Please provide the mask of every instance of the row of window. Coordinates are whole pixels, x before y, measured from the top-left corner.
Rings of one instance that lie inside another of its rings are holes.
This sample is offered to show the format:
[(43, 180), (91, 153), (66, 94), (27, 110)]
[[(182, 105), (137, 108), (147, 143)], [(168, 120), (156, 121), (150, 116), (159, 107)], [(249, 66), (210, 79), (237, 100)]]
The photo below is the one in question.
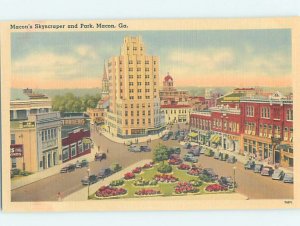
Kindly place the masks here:
[[(130, 120), (132, 126), (133, 125), (135, 124), (135, 120), (133, 119)], [(140, 119), (136, 119), (136, 124), (139, 125), (140, 123)], [(146, 121), (143, 117), (142, 122), (142, 124), (145, 125)], [(148, 118), (148, 124), (151, 124), (151, 118)], [(125, 125), (128, 125), (128, 119), (125, 119)]]
[(56, 139), (57, 137), (57, 135), (56, 128), (52, 128), (50, 129), (42, 130), (42, 141), (46, 141)]
[[(150, 77), (149, 73), (148, 75), (147, 73), (145, 76), (146, 79), (149, 79)], [(129, 75), (129, 79), (133, 79), (134, 77), (134, 75)], [(142, 75), (137, 75), (137, 79), (141, 79), (142, 77)], [(154, 74), (153, 76), (155, 80), (156, 76), (156, 75)], [(122, 79), (122, 77), (120, 74), (120, 79)]]
[[(129, 86), (134, 86), (134, 82), (129, 82)], [(141, 86), (142, 84), (142, 82), (137, 82), (137, 84), (136, 82), (137, 86)], [(145, 82), (146, 87), (148, 85), (150, 85), (150, 82)], [(153, 85), (156, 85), (158, 83), (154, 82)], [(122, 86), (122, 83), (120, 83), (120, 86)]]
[[(161, 110), (166, 114), (168, 114), (169, 111), (170, 114), (174, 114), (172, 113), (176, 114), (177, 112), (177, 111), (175, 108), (174, 110), (172, 109), (168, 111), (167, 109), (165, 110)], [(190, 112), (185, 109), (181, 110), (180, 108), (178, 111), (179, 114), (183, 113), (187, 113)]]
[[(260, 113), (261, 118), (270, 118), (270, 108), (268, 107), (262, 107), (261, 110), (261, 115)], [(246, 116), (249, 117), (254, 117), (254, 106), (247, 106), (246, 109)], [(293, 120), (293, 109), (288, 109), (286, 112), (286, 120), (291, 121)], [(280, 115), (281, 109), (279, 108), (274, 108), (273, 111), (273, 118), (276, 119), (280, 119)]]
[[(134, 100), (134, 96), (130, 96), (129, 98), (130, 100)], [(150, 96), (145, 96), (145, 99), (150, 99)], [(142, 99), (142, 96), (138, 96), (137, 100), (138, 99)], [(154, 99), (155, 98), (158, 96), (154, 95)]]
[[(141, 64), (142, 63), (141, 60), (137, 60), (136, 63), (137, 64)], [(129, 64), (134, 64), (134, 61), (133, 60), (129, 60)], [(147, 60), (146, 59), (145, 64), (149, 64), (149, 62), (151, 61)], [(156, 64), (156, 61), (153, 61), (153, 64)], [(120, 63), (121, 64), (122, 64), (121, 60)]]
[(62, 158), (64, 162), (70, 158), (70, 152), (71, 154), (71, 158), (72, 158), (78, 155), (84, 151), (86, 151), (90, 149), (90, 145), (89, 143), (87, 144), (83, 143), (82, 140), (79, 140), (79, 141), (68, 146), (63, 147), (62, 154)]
[[(146, 110), (142, 111), (142, 115), (145, 116), (146, 115), (146, 111), (144, 111)], [(151, 110), (148, 110), (148, 116), (152, 115), (151, 114)], [(140, 111), (136, 111), (136, 116), (139, 116)], [(129, 115), (134, 116), (134, 111), (131, 111), (131, 114)], [(128, 116), (128, 111), (125, 111), (125, 116)]]

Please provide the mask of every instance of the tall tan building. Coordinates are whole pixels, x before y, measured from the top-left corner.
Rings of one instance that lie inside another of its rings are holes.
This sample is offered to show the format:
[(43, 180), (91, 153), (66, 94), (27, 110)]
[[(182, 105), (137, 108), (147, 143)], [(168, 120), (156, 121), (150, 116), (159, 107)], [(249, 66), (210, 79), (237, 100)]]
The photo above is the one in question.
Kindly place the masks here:
[(141, 37), (125, 37), (121, 48), (121, 52), (119, 56), (111, 57), (108, 62), (108, 70), (109, 88), (110, 104), (108, 109), (106, 122), (109, 132), (113, 135), (126, 138), (149, 135), (157, 133), (164, 129), (164, 122), (163, 115), (160, 109), (159, 88), (159, 57), (155, 56), (147, 55), (145, 47)]

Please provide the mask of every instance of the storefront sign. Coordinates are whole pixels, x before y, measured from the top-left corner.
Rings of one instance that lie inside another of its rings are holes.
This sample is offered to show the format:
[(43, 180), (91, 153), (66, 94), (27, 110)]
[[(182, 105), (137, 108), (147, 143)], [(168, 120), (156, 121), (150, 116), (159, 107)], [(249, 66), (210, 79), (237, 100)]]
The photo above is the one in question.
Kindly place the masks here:
[(35, 128), (35, 122), (22, 122), (22, 128)]
[(10, 157), (12, 158), (16, 158), (23, 157), (23, 144), (13, 144), (11, 145), (10, 146)]
[(82, 139), (83, 144), (91, 144), (92, 142), (91, 138), (87, 137), (86, 137)]

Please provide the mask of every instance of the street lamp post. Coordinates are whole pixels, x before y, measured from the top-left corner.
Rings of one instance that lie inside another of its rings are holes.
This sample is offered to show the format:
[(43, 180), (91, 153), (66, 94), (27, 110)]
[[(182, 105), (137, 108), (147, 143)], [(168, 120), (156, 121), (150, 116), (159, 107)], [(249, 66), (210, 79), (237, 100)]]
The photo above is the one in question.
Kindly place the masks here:
[(87, 199), (89, 199), (89, 195), (90, 181), (89, 179), (90, 175), (90, 168), (87, 169), (88, 179), (88, 192)]
[(23, 150), (23, 154), (22, 158), (23, 162), (22, 163), (22, 168), (24, 172), (25, 170), (25, 163), (24, 150), (24, 145), (23, 134), (21, 134), (20, 136), (19, 134), (19, 138), (23, 139), (22, 140)]
[(235, 174), (236, 168), (234, 165), (233, 170), (233, 192), (235, 192), (235, 180), (236, 182)]

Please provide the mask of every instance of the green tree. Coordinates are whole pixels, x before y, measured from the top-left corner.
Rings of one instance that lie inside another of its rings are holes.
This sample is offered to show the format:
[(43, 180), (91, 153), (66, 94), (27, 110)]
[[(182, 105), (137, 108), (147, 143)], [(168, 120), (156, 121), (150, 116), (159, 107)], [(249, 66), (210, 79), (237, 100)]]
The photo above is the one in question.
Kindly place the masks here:
[(169, 159), (170, 155), (170, 151), (169, 150), (165, 145), (159, 144), (155, 147), (154, 152), (154, 156), (153, 158), (155, 162), (163, 162), (164, 165), (164, 161)]

